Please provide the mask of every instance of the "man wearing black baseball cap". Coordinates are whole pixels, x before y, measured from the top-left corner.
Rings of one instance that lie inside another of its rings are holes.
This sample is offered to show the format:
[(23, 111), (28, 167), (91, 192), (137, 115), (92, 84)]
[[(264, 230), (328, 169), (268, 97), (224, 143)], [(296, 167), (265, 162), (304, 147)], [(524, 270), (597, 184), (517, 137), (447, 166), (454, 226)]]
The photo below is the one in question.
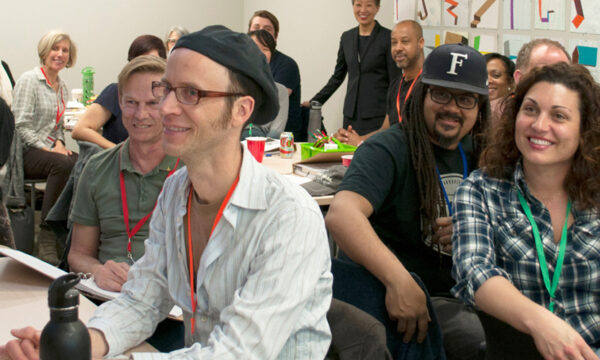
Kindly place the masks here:
[(306, 191), (259, 164), (239, 141), (243, 125), (249, 121), (260, 125), (272, 120), (278, 111), (277, 92), (266, 59), (247, 35), (233, 32), (222, 26), (210, 26), (200, 31), (181, 37), (172, 50), (163, 80), (152, 84), (153, 93), (159, 100), (164, 129), (163, 139), (165, 152), (182, 160), (186, 166), (169, 177), (157, 202), (150, 225), (149, 237), (145, 242), (145, 255), (132, 266), (120, 297), (101, 306), (89, 322), (94, 357), (112, 357), (144, 341), (175, 304), (182, 308), (185, 325), (185, 348), (168, 355), (134, 354), (133, 359), (178, 358), (211, 359), (321, 359), (325, 357), (332, 336), (325, 316), (331, 301), (332, 274), (327, 236), (320, 208)]
[[(372, 137), (359, 147), (327, 214), (326, 224), (343, 253), (334, 262), (334, 297), (352, 304), (370, 313), (383, 322), (388, 330), (388, 345), (393, 355), (405, 351), (405, 346), (421, 350), (416, 359), (442, 358), (444, 350), (439, 342), (438, 322), (444, 336), (445, 351), (449, 359), (469, 359), (477, 356), (483, 333), (477, 317), (452, 298), (449, 291), (454, 284), (451, 275), (452, 198), (458, 185), (476, 165), (480, 129), (488, 120), (489, 106), (485, 57), (466, 45), (452, 44), (439, 46), (425, 60), (421, 79), (415, 83), (412, 94), (404, 108), (402, 123)], [(365, 289), (371, 289), (371, 296), (364, 296)], [(428, 302), (427, 290), (431, 294), (432, 304)], [(415, 339), (410, 345), (402, 345), (401, 338), (407, 343)]]

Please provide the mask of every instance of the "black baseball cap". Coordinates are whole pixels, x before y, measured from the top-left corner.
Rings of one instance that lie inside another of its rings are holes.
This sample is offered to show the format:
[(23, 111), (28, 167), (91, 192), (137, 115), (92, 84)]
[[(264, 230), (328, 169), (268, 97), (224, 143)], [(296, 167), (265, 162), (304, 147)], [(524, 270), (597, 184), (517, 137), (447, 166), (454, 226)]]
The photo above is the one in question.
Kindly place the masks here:
[(425, 84), (466, 91), (482, 95), (488, 95), (488, 90), (487, 81), (488, 77), (485, 57), (473, 48), (463, 44), (444, 44), (434, 49), (425, 60), (422, 73), (421, 80)]
[(263, 125), (273, 120), (279, 111), (278, 93), (269, 67), (264, 56), (250, 37), (242, 33), (235, 32), (222, 25), (213, 25), (199, 31), (182, 36), (177, 42), (173, 49), (186, 48), (202, 54), (214, 61), (235, 72), (242, 74), (254, 81), (262, 91), (262, 103), (259, 108), (255, 108), (251, 121), (257, 125)]

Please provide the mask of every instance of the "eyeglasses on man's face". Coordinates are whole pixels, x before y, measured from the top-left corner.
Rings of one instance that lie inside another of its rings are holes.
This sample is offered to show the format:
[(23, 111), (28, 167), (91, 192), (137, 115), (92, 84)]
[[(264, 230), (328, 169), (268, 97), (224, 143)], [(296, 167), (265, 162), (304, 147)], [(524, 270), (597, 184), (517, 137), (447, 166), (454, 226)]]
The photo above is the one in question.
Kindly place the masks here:
[(458, 107), (464, 109), (469, 110), (474, 108), (478, 103), (479, 98), (475, 95), (471, 94), (454, 94), (444, 89), (439, 89), (429, 88), (428, 93), (430, 94), (431, 100), (439, 104), (445, 105), (450, 103), (453, 99)]
[(174, 87), (165, 82), (159, 81), (152, 81), (152, 94), (161, 101), (165, 99), (171, 91), (175, 92), (176, 99), (181, 103), (187, 105), (197, 105), (201, 98), (210, 97), (219, 97), (242, 96), (244, 95), (240, 93), (234, 93), (214, 91), (204, 90), (198, 89), (190, 86)]

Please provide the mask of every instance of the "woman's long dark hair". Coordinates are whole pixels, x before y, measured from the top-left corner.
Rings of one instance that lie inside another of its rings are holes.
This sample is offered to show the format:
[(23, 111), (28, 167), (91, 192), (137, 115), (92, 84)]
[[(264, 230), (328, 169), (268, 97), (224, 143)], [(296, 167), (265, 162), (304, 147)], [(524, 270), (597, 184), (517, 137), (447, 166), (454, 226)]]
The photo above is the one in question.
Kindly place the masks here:
[[(402, 126), (407, 139), (414, 171), (419, 189), (421, 218), (424, 225), (422, 234), (423, 239), (432, 234), (435, 227), (435, 219), (442, 216), (447, 216), (445, 201), (442, 194), (436, 171), (436, 163), (432, 145), (424, 117), (424, 103), (427, 92), (428, 86), (418, 80), (408, 101), (403, 110), (403, 119)], [(485, 130), (489, 123), (490, 109), (488, 96), (479, 95), (477, 120), (471, 131), (475, 163), (477, 163), (485, 138)]]

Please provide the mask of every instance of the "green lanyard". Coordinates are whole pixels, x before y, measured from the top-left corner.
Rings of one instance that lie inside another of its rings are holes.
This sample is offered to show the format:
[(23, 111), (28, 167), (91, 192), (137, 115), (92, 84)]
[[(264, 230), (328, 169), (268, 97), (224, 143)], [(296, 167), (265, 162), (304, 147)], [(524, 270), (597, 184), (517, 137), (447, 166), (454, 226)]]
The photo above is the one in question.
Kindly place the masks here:
[(552, 280), (552, 284), (550, 284), (549, 272), (544, 252), (542, 243), (537, 225), (533, 217), (529, 206), (519, 190), (518, 194), (519, 200), (524, 211), (532, 227), (532, 231), (535, 239), (537, 253), (543, 278), (545, 285), (550, 297), (549, 311), (554, 312), (554, 296), (559, 280), (563, 264), (567, 237), (568, 218), (570, 213), (571, 205), (570, 199), (567, 204), (565, 224), (564, 224), (560, 241), (558, 258)]

